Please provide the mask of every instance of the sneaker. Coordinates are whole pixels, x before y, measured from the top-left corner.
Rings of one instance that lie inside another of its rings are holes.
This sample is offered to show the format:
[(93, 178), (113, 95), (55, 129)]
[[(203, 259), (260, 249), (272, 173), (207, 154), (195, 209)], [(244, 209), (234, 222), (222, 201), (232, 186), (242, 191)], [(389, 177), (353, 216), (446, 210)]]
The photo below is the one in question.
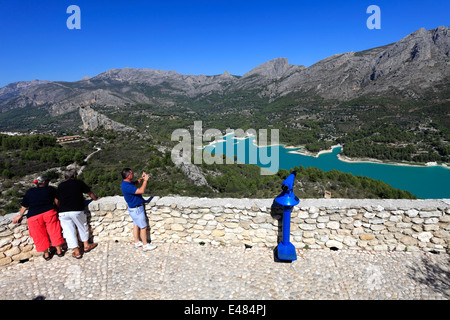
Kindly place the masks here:
[(149, 251), (153, 250), (157, 248), (157, 246), (152, 244), (145, 244), (147, 245), (143, 245), (143, 250), (145, 251)]
[(139, 242), (135, 242), (134, 244), (135, 248), (138, 248), (143, 246), (143, 244), (140, 240)]

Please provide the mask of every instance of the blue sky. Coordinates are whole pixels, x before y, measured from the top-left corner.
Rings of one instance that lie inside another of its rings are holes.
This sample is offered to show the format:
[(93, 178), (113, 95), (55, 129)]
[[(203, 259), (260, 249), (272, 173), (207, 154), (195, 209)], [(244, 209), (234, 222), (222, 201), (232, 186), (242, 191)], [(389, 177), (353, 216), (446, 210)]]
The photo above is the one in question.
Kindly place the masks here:
[[(351, 1), (289, 1), (285, 0), (271, 1), (259, 0), (159, 1), (129, 0), (125, 1), (43, 0), (0, 0), (0, 87), (15, 81), (36, 79), (58, 81), (76, 81), (85, 76), (94, 76), (109, 69), (127, 67), (172, 70), (185, 74), (197, 74), (214, 75), (228, 71), (232, 74), (242, 75), (256, 66), (277, 57), (285, 57), (292, 64), (309, 66), (322, 59), (337, 53), (363, 50), (395, 42), (421, 27), (428, 29), (450, 25), (450, 0), (410, 1), (359, 0)], [(81, 8), (81, 30), (69, 30), (65, 24), (70, 15), (66, 11), (71, 4)], [(381, 10), (381, 29), (369, 30), (365, 24), (370, 15), (366, 11), (369, 5), (378, 5)]]

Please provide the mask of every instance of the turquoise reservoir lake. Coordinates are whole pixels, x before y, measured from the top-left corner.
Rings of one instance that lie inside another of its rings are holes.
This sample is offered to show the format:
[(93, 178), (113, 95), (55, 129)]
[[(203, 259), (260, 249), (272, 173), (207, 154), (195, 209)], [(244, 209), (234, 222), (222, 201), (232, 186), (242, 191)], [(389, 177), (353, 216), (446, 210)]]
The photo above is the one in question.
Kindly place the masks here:
[[(411, 166), (388, 164), (361, 162), (346, 162), (339, 159), (338, 154), (343, 150), (339, 147), (335, 147), (330, 153), (324, 153), (317, 157), (309, 156), (291, 152), (301, 149), (286, 148), (281, 145), (277, 145), (265, 147), (258, 147), (253, 143), (254, 137), (243, 139), (236, 139), (231, 135), (223, 137), (223, 141), (214, 143), (205, 147), (205, 150), (219, 154), (226, 153), (226, 145), (234, 144), (233, 154), (225, 154), (229, 157), (237, 156), (237, 161), (243, 163), (252, 163), (265, 168), (269, 169), (268, 162), (260, 159), (265, 159), (260, 155), (267, 155), (266, 158), (276, 160), (273, 156), (274, 152), (278, 152), (278, 168), (270, 171), (277, 171), (277, 169), (284, 169), (289, 170), (295, 166), (314, 167), (327, 171), (335, 169), (344, 172), (351, 173), (356, 176), (360, 175), (383, 181), (391, 185), (392, 187), (410, 191), (413, 194), (422, 199), (446, 199), (450, 198), (450, 169), (440, 166)], [(245, 144), (245, 153), (237, 151), (243, 149)], [(257, 161), (251, 161), (252, 157)]]

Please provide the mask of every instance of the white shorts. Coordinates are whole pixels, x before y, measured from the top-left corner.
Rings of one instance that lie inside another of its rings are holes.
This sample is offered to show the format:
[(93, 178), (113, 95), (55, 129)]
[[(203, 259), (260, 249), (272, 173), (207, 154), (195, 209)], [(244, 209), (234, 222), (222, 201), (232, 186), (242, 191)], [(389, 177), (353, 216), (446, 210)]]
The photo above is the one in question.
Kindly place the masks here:
[(86, 215), (84, 211), (68, 211), (64, 212), (60, 212), (59, 217), (60, 223), (63, 230), (63, 236), (66, 240), (68, 248), (71, 249), (78, 247), (77, 228), (81, 241), (88, 241), (89, 235), (89, 231), (87, 223)]

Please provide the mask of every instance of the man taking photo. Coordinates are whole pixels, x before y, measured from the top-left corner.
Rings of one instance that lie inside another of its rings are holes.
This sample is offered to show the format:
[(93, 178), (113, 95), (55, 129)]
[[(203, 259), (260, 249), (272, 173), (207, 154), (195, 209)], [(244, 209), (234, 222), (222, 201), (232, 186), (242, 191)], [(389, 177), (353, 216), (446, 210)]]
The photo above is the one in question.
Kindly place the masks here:
[[(133, 221), (134, 226), (133, 230), (134, 244), (136, 248), (142, 247), (144, 251), (149, 251), (155, 249), (157, 245), (148, 244), (147, 237), (147, 225), (144, 204), (145, 201), (142, 196), (145, 191), (149, 177), (149, 175), (144, 172), (138, 181), (133, 181), (134, 177), (134, 174), (130, 168), (124, 168), (121, 173), (123, 180), (121, 184), (121, 187), (124, 198), (128, 205), (128, 211)], [(138, 188), (135, 186), (141, 183), (143, 184)]]

